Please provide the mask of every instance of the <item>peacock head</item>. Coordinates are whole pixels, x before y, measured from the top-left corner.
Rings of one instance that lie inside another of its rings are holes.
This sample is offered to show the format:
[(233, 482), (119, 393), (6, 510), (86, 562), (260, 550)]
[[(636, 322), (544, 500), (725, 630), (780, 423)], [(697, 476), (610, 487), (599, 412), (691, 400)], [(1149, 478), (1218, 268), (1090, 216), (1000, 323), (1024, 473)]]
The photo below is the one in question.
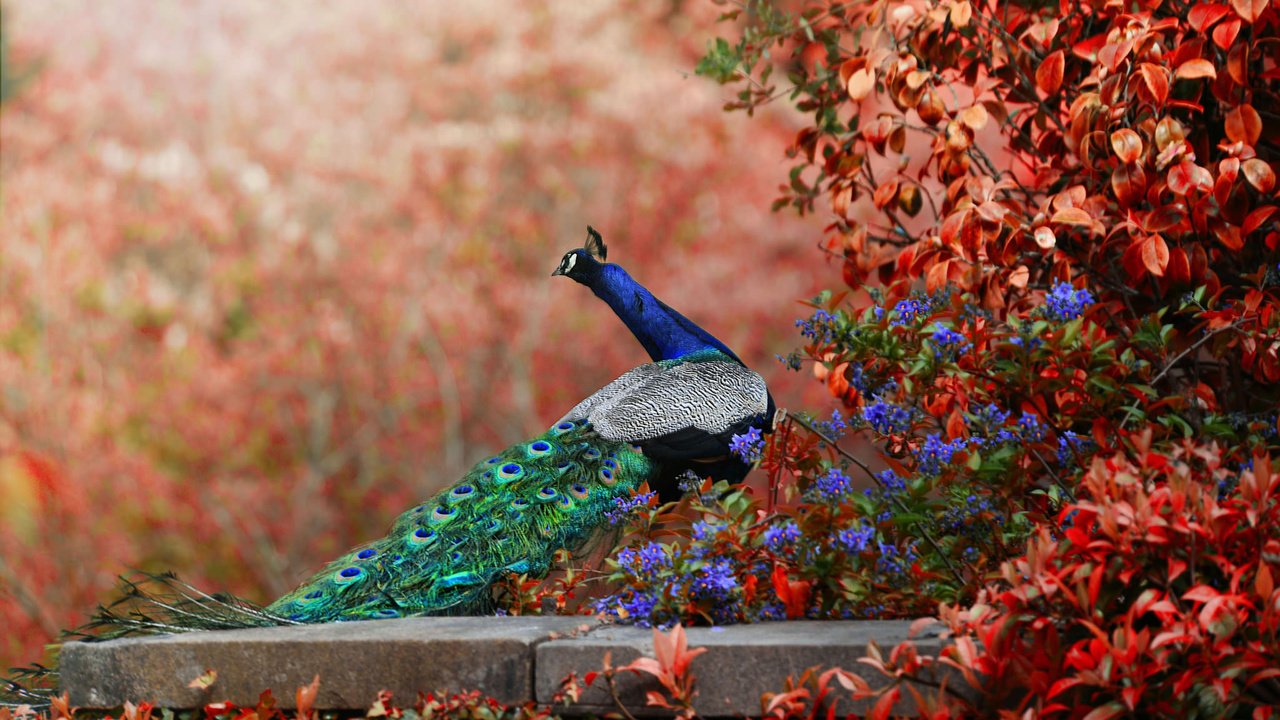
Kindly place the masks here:
[(599, 232), (588, 225), (588, 237), (584, 247), (567, 252), (552, 275), (563, 275), (582, 282), (599, 271), (601, 265), (606, 262), (607, 254), (607, 248)]

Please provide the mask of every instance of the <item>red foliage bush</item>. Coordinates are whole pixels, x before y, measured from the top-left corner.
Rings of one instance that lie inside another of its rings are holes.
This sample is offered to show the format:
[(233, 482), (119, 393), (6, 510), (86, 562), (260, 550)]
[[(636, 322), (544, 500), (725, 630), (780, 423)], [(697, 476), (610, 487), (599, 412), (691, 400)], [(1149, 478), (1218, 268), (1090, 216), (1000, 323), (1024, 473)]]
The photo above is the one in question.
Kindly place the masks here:
[[(945, 694), (933, 699), (938, 718), (960, 714), (1105, 718), (1123, 714), (1189, 717), (1272, 717), (1279, 698), (1280, 628), (1278, 481), (1270, 462), (1280, 449), (1276, 411), (1280, 394), (1280, 231), (1275, 179), (1280, 145), (1280, 11), (1266, 0), (1053, 3), (909, 0), (809, 3), (793, 15), (770, 3), (748, 3), (726, 17), (745, 21), (739, 41), (716, 43), (699, 69), (725, 82), (745, 83), (732, 107), (752, 110), (788, 92), (774, 83), (785, 73), (797, 108), (812, 115), (789, 151), (798, 160), (777, 204), (831, 217), (823, 245), (852, 291), (820, 296), (803, 328), (817, 375), (880, 445), (895, 476), (892, 508), (879, 519), (879, 534), (900, 550), (928, 538), (912, 568), (914, 593), (940, 600), (956, 642), (941, 658), (987, 688), (977, 705)], [(809, 448), (787, 445), (788, 467), (803, 485), (824, 467)], [(1007, 532), (1015, 518), (1028, 522), (1023, 532)], [(1001, 535), (981, 535), (1000, 521)]]

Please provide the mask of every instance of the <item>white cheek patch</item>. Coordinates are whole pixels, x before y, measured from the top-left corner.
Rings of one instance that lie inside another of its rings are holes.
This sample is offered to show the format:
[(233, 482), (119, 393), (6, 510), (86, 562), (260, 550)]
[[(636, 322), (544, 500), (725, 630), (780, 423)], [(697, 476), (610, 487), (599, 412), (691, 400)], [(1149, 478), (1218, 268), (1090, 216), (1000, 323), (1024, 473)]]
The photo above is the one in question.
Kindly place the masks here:
[(562, 264), (561, 269), (562, 273), (567, 274), (572, 270), (576, 262), (576, 254), (567, 254)]

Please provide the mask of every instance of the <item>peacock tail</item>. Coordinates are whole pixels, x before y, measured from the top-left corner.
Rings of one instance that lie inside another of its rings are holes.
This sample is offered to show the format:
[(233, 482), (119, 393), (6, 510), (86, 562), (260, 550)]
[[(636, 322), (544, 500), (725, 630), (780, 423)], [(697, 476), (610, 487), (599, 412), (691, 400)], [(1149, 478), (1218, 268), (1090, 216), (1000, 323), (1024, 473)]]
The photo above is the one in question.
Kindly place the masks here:
[(477, 464), (452, 487), (399, 516), (386, 537), (358, 547), (330, 563), (310, 579), (266, 608), (268, 613), (305, 623), (441, 614), (473, 614), (492, 610), (491, 586), (505, 574), (545, 575), (558, 549), (578, 550), (604, 524), (617, 499), (628, 497), (654, 474), (656, 465), (628, 443), (603, 439), (585, 420), (564, 420), (543, 434)]

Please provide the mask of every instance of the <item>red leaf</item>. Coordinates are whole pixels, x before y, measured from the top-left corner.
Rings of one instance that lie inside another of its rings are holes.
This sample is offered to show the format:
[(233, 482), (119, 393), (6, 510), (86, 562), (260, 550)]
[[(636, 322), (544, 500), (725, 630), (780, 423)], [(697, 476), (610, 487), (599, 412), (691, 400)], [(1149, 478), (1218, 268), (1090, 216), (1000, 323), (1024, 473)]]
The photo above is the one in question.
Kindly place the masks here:
[(1270, 194), (1275, 187), (1276, 181), (1275, 174), (1271, 167), (1263, 160), (1256, 158), (1252, 158), (1242, 162), (1242, 171), (1248, 183), (1261, 193)]
[(1243, 23), (1238, 18), (1234, 18), (1213, 29), (1212, 38), (1215, 45), (1224, 50), (1229, 49), (1236, 38)]
[(1085, 210), (1078, 208), (1070, 207), (1056, 211), (1051, 219), (1051, 222), (1061, 224), (1073, 225), (1085, 227), (1092, 227), (1093, 223), (1093, 219)]
[(1234, 142), (1240, 142), (1251, 146), (1256, 144), (1262, 131), (1262, 121), (1256, 110), (1249, 103), (1235, 107), (1226, 113), (1225, 120), (1225, 131), (1228, 138)]
[(1127, 128), (1123, 128), (1112, 133), (1110, 139), (1112, 147), (1121, 162), (1127, 164), (1135, 162), (1141, 156), (1143, 149), (1143, 142), (1140, 136), (1134, 131)]
[(1169, 253), (1169, 260), (1166, 269), (1166, 274), (1170, 281), (1179, 284), (1187, 284), (1191, 282), (1189, 260), (1185, 251), (1179, 247), (1173, 247)]
[(1113, 172), (1111, 179), (1112, 187), (1122, 207), (1129, 207), (1135, 205), (1141, 201), (1145, 193), (1147, 183), (1145, 173), (1141, 166), (1137, 164), (1127, 164), (1119, 167)]
[(1157, 234), (1146, 237), (1142, 242), (1141, 254), (1144, 265), (1153, 275), (1162, 277), (1165, 273), (1165, 269), (1169, 262), (1169, 250), (1163, 237)]
[(1210, 27), (1229, 12), (1228, 8), (1223, 5), (1212, 5), (1201, 3), (1197, 3), (1190, 8), (1187, 15), (1187, 22), (1193, 29), (1202, 34)]
[(1197, 602), (1207, 602), (1215, 598), (1219, 597), (1220, 593), (1211, 587), (1204, 585), (1197, 585), (1182, 595), (1182, 599), (1186, 601)]
[(1150, 93), (1154, 102), (1158, 105), (1163, 105), (1167, 100), (1169, 89), (1169, 81), (1168, 70), (1164, 67), (1144, 62), (1138, 67), (1145, 86)]
[(1265, 10), (1269, 0), (1232, 0), (1231, 5), (1238, 15), (1244, 20), (1252, 24), (1258, 19)]
[(1036, 85), (1047, 95), (1051, 95), (1058, 91), (1063, 82), (1065, 58), (1063, 50), (1059, 49), (1047, 56), (1036, 70)]
[(1217, 78), (1216, 69), (1210, 61), (1202, 58), (1195, 58), (1182, 63), (1176, 70), (1175, 77), (1180, 79)]
[(1265, 205), (1254, 210), (1246, 217), (1241, 227), (1243, 233), (1247, 234), (1253, 232), (1265, 223), (1279, 208), (1274, 205)]
[(1127, 711), (1123, 704), (1114, 701), (1102, 706), (1096, 708), (1084, 716), (1083, 720), (1107, 720)]

